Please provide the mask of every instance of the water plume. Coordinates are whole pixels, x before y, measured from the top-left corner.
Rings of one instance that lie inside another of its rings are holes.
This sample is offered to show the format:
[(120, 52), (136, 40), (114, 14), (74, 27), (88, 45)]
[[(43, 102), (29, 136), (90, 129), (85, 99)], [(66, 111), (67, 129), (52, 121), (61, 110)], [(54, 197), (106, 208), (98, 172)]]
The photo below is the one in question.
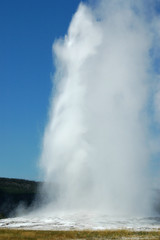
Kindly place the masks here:
[[(93, 210), (102, 211), (108, 214), (146, 214), (150, 211), (152, 198), (150, 192), (152, 185), (152, 179), (149, 169), (151, 159), (153, 155), (153, 149), (152, 145), (154, 137), (151, 130), (154, 120), (151, 111), (159, 118), (159, 107), (158, 72), (153, 68), (158, 57), (155, 48), (159, 49), (158, 42), (158, 23), (155, 8), (149, 1), (119, 1), (114, 0), (110, 1), (99, 1), (95, 8), (81, 3), (70, 24), (67, 35), (62, 39), (56, 40), (53, 45), (54, 61), (57, 69), (53, 80), (54, 90), (50, 105), (49, 120), (45, 131), (40, 165), (43, 170), (45, 182), (43, 193), (47, 199), (46, 214), (51, 214), (57, 209), (61, 211), (81, 211)], [(147, 14), (152, 7), (151, 15)]]

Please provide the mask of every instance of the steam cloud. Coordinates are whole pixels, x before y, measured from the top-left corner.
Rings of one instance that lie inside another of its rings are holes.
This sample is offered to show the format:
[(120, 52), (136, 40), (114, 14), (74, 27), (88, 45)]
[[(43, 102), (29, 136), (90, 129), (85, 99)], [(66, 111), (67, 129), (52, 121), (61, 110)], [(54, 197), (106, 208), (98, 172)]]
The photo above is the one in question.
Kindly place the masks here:
[(43, 170), (46, 183), (43, 190), (48, 201), (48, 214), (52, 214), (57, 209), (64, 210), (93, 210), (102, 211), (108, 214), (147, 214), (151, 209), (152, 198), (150, 192), (152, 185), (152, 178), (149, 170), (151, 160), (156, 151), (154, 146), (158, 143), (152, 132), (152, 126), (155, 120), (158, 122), (160, 118), (160, 96), (158, 71), (155, 66), (158, 59), (160, 26), (157, 19), (156, 4), (160, 4), (158, 1), (107, 0), (109, 1), (99, 1), (95, 8), (81, 3), (71, 21), (67, 35), (62, 39), (57, 40), (53, 45), (54, 58), (57, 69), (54, 79), (54, 91), (50, 108), (49, 121), (44, 134), (43, 147), (40, 164)]

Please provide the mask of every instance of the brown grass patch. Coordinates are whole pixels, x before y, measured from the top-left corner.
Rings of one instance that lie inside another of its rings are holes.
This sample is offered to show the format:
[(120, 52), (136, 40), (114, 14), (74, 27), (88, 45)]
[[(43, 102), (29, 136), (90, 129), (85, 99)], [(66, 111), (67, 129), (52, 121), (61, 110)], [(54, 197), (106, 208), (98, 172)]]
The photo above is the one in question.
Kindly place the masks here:
[(119, 230), (115, 230), (95, 231), (90, 231), (92, 230), (84, 231), (48, 231), (28, 230), (18, 230), (4, 229), (0, 229), (0, 240), (52, 240), (70, 240), (74, 239), (79, 240), (97, 240), (102, 239), (100, 240), (111, 239), (121, 239), (125, 240), (132, 239), (136, 240), (139, 239), (143, 239), (160, 240), (160, 230), (158, 231), (148, 231), (150, 232), (144, 231), (139, 231)]

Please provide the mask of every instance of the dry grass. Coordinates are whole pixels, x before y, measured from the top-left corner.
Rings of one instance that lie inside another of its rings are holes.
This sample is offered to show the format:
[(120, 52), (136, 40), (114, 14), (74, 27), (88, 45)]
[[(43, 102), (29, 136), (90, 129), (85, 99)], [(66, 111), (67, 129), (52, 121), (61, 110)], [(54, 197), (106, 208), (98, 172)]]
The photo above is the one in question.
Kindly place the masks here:
[(0, 230), (0, 240), (52, 240), (67, 240), (72, 239), (81, 240), (85, 240), (112, 239), (124, 239), (122, 240), (129, 239), (136, 239), (134, 240), (141, 239), (145, 239), (160, 240), (160, 230), (158, 231), (148, 231), (150, 232), (142, 231), (138, 231), (118, 230), (92, 231), (88, 230), (89, 231), (51, 231), (21, 230), (1, 229)]

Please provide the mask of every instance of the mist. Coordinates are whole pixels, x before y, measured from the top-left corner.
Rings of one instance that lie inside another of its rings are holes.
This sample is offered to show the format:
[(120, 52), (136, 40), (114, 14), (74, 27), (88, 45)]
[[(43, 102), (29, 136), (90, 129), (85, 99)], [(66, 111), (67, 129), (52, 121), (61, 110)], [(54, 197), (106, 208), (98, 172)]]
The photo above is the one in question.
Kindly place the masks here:
[(53, 80), (53, 93), (51, 99), (48, 121), (44, 134), (40, 166), (43, 172), (45, 183), (41, 192), (45, 197), (45, 215), (51, 215), (56, 211), (100, 211), (107, 214), (132, 214), (145, 215), (154, 213), (152, 207), (153, 199), (153, 175), (150, 171), (151, 161), (158, 151), (159, 136), (154, 134), (153, 127), (157, 129), (160, 119), (160, 106), (159, 102), (160, 96), (159, 73), (155, 65), (159, 58), (159, 34), (160, 26), (155, 8), (159, 1), (123, 1), (111, 0), (107, 1), (100, 1), (93, 6), (81, 3), (72, 19), (66, 36), (55, 41), (53, 45), (53, 53), (56, 70)]

